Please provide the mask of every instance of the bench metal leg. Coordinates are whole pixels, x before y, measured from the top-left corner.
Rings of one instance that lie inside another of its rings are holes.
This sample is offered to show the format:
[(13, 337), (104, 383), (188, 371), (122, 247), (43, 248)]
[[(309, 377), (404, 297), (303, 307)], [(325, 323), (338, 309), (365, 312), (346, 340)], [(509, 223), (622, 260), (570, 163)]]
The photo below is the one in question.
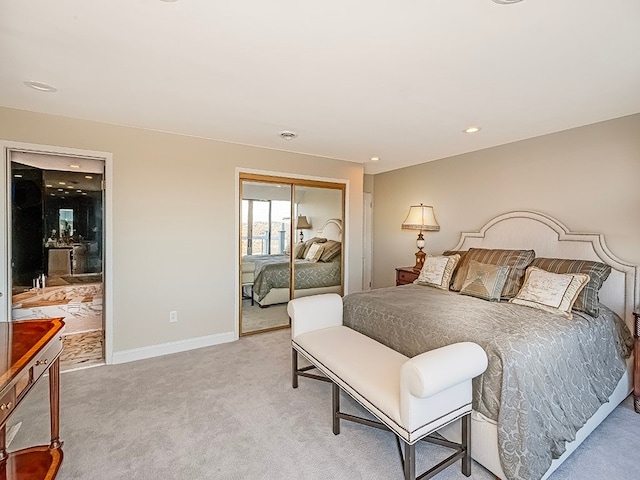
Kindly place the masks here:
[(415, 463), (415, 444), (409, 444), (405, 442), (404, 469), (404, 476), (405, 480), (416, 480)]
[(332, 426), (334, 435), (340, 434), (340, 388), (336, 383), (332, 383), (332, 410), (333, 424)]
[(470, 456), (471, 448), (471, 415), (467, 413), (462, 419), (462, 447), (464, 451), (464, 455), (462, 459), (462, 472), (465, 476), (469, 477), (471, 474), (471, 454)]
[(292, 349), (292, 385), (293, 389), (298, 388), (298, 353), (293, 347)]

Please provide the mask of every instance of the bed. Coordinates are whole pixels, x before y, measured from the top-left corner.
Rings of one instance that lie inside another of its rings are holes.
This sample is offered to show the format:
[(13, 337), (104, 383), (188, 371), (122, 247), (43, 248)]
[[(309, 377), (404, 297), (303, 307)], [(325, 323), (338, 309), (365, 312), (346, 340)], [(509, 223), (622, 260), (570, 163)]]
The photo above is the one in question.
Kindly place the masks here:
[[(332, 256), (326, 257), (322, 256), (319, 261), (306, 260), (302, 258), (296, 258), (294, 264), (294, 298), (325, 293), (342, 293), (342, 257), (340, 253), (342, 237), (342, 222), (338, 219), (328, 219), (321, 229), (317, 231), (317, 236), (305, 242), (309, 248), (315, 243), (324, 245), (331, 241), (333, 250), (337, 247), (339, 251)], [(252, 298), (261, 307), (288, 302), (290, 298), (290, 256), (284, 255), (263, 255), (243, 256), (241, 265), (242, 269), (241, 275), (243, 288), (247, 290), (246, 294)]]
[[(464, 233), (452, 253), (480, 249), (521, 249), (534, 250), (536, 258), (588, 260), (611, 266), (611, 271), (599, 290), (599, 314), (595, 316), (573, 311), (570, 318), (526, 306), (505, 302), (492, 302), (442, 289), (419, 285), (407, 285), (351, 294), (344, 298), (345, 324), (409, 356), (453, 342), (467, 340), (479, 343), (491, 359), (486, 373), (474, 381), (474, 398), (472, 420), (472, 457), (499, 478), (513, 480), (537, 480), (547, 478), (589, 434), (632, 391), (633, 375), (632, 351), (633, 310), (638, 301), (638, 268), (616, 258), (608, 249), (602, 235), (573, 233), (555, 219), (536, 211), (509, 212), (493, 219), (478, 232)], [(459, 442), (459, 426), (452, 424), (439, 432), (448, 439)]]

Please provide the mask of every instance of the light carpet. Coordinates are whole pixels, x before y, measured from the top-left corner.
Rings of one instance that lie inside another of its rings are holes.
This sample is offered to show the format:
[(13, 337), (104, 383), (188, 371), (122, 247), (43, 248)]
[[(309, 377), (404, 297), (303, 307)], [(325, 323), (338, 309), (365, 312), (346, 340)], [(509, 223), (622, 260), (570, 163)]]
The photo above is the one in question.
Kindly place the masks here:
[(250, 299), (243, 299), (242, 306), (242, 332), (245, 333), (258, 331), (270, 328), (280, 327), (289, 325), (289, 317), (286, 310), (288, 304), (277, 304), (269, 306), (265, 308), (261, 308), (255, 301), (253, 306)]
[[(64, 461), (57, 480), (82, 479), (283, 479), (390, 480), (403, 478), (394, 437), (390, 433), (343, 421), (342, 433), (335, 437), (331, 431), (331, 391), (328, 383), (302, 378), (298, 390), (291, 389), (289, 330), (283, 330), (243, 338), (237, 342), (120, 365), (99, 367), (62, 374), (61, 380), (61, 437), (64, 442)], [(553, 476), (551, 480), (631, 479), (637, 470), (634, 460), (640, 450), (640, 419), (626, 404), (620, 405)], [(8, 425), (23, 422), (12, 443), (12, 449), (49, 442), (49, 432), (47, 382), (45, 378), (16, 410)], [(449, 454), (449, 449), (420, 442), (417, 449), (418, 469), (430, 466)], [(457, 463), (439, 474), (437, 480), (465, 480)], [(474, 462), (471, 480), (488, 480), (494, 477)], [(360, 414), (360, 407), (344, 399), (344, 409)]]

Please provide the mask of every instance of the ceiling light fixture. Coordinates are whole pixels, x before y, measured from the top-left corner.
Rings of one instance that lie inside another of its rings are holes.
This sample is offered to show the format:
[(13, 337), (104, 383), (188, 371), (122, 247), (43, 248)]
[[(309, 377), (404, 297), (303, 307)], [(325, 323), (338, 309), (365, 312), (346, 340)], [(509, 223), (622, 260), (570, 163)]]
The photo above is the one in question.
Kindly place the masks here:
[(62, 181), (61, 181), (57, 183), (59, 183), (59, 185), (66, 185), (66, 182)]
[(372, 157), (369, 159), (373, 162), (376, 162), (380, 160), (380, 158), (378, 157)]
[(283, 139), (288, 141), (294, 139), (298, 137), (298, 134), (294, 132), (290, 131), (283, 131), (279, 133), (279, 136)]
[(524, 0), (493, 0), (494, 3), (501, 4), (512, 4), (520, 2)]
[(80, 168), (80, 165), (74, 164), (70, 164), (69, 167), (72, 168), (76, 169)]
[(14, 177), (17, 178), (22, 178), (22, 175), (20, 174), (14, 174)]
[(480, 131), (481, 129), (481, 128), (476, 126), (473, 126), (469, 127), (462, 131), (465, 133), (476, 133)]
[(33, 81), (25, 81), (24, 84), (26, 86), (41, 92), (48, 92), (50, 93), (57, 92), (57, 88), (53, 87), (53, 86), (43, 82)]
[(85, 179), (92, 179), (93, 177), (89, 175), (87, 175), (86, 174)]

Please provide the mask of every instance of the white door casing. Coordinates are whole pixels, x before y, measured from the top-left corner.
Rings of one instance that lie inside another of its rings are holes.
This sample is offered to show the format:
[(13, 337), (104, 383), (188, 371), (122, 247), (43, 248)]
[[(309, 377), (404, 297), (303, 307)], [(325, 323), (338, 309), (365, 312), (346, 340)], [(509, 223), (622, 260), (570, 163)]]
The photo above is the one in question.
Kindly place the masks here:
[(3, 254), (0, 258), (0, 304), (2, 311), (0, 315), (0, 321), (9, 321), (11, 317), (10, 291), (8, 292), (11, 267), (9, 263), (10, 249), (9, 235), (10, 229), (8, 224), (10, 203), (9, 174), (10, 164), (9, 157), (10, 151), (14, 150), (44, 154), (91, 158), (104, 161), (105, 167), (104, 179), (105, 185), (103, 209), (104, 213), (104, 240), (103, 259), (104, 293), (103, 306), (104, 310), (105, 348), (105, 362), (111, 365), (113, 357), (113, 202), (113, 157), (112, 153), (54, 146), (15, 142), (0, 140), (1, 161), (0, 176), (1, 191), (0, 208), (3, 213), (3, 220), (0, 224), (0, 242), (3, 248)]

